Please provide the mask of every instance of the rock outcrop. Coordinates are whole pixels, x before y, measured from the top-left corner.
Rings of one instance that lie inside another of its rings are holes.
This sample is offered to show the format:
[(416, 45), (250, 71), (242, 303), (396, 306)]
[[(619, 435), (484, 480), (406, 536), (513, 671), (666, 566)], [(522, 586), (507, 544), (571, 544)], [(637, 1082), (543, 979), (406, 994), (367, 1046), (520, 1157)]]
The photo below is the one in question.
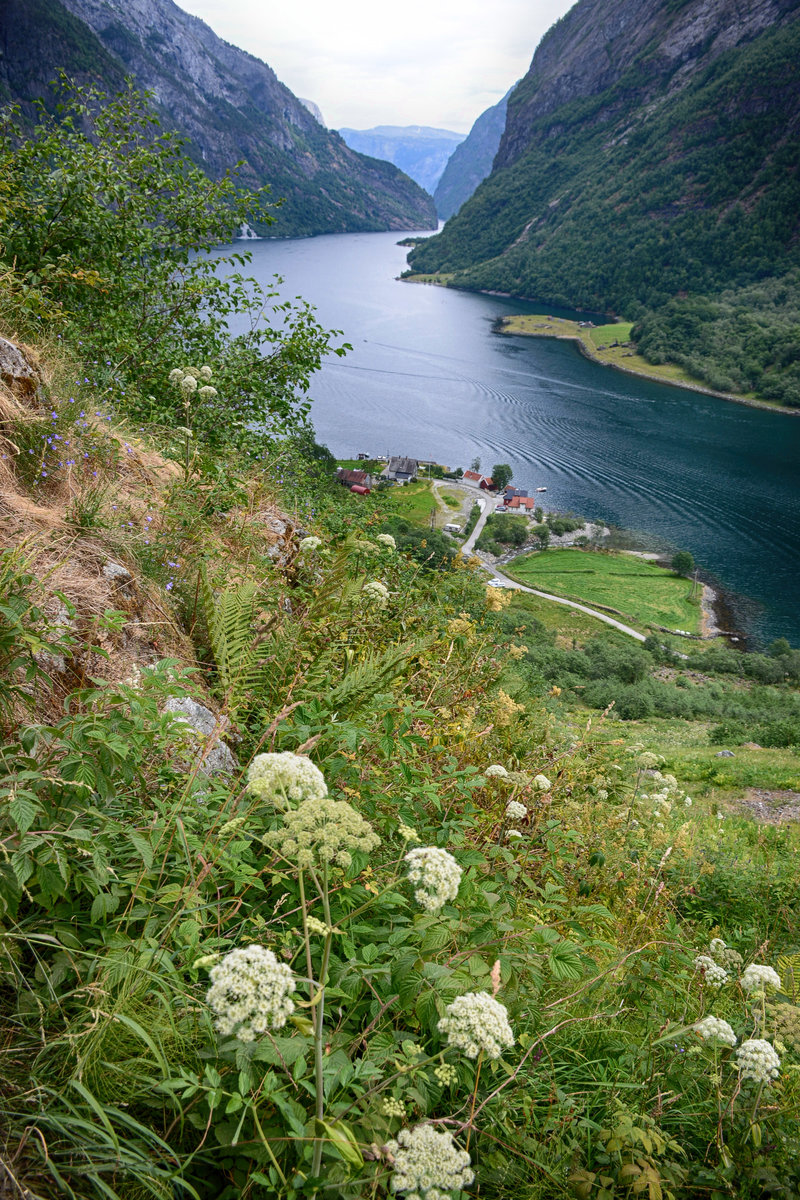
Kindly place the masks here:
[(481, 182), (490, 174), (505, 126), (507, 103), (513, 87), (497, 104), (484, 111), (474, 123), (466, 139), (453, 151), (434, 191), (434, 200), (439, 217), (444, 220), (456, 213), (475, 191)]

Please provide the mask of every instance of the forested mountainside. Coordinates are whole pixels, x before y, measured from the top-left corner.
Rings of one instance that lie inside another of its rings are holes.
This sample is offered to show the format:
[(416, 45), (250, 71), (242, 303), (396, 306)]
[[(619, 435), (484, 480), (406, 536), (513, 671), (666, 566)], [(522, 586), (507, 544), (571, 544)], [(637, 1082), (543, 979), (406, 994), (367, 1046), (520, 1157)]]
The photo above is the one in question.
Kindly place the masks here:
[(734, 389), (800, 405), (799, 160), (800, 95), (796, 65), (800, 48), (797, 0), (581, 0), (542, 40), (528, 73), (509, 99), (506, 128), (491, 175), (439, 235), (414, 250), (410, 258), (414, 271), (449, 273), (455, 286), (497, 290), (565, 305), (619, 313), (639, 322), (633, 335), (653, 362), (669, 356), (717, 388)]
[(451, 154), (434, 192), (434, 199), (439, 217), (446, 220), (456, 212), (489, 174), (505, 127), (507, 103), (513, 87), (497, 104), (484, 111), (476, 120), (467, 137)]
[(365, 230), (434, 228), (436, 223), (434, 204), (421, 188), (391, 164), (370, 159), (351, 150), (335, 132), (324, 129), (300, 100), (281, 83), (267, 64), (218, 38), (204, 22), (184, 12), (169, 0), (64, 0), (7, 0), (0, 8), (0, 97), (20, 102), (30, 115), (33, 102), (62, 69), (82, 81), (98, 82), (107, 92), (117, 90), (125, 76), (131, 76), (137, 87), (152, 90), (163, 126), (174, 128), (191, 140), (189, 152), (210, 176), (217, 178), (238, 161), (243, 160), (242, 178), (248, 185), (270, 184), (274, 198), (286, 198), (271, 235), (290, 236)]
[(464, 141), (464, 135), (453, 131), (423, 126), (378, 126), (367, 130), (341, 128), (340, 134), (349, 146), (358, 152), (391, 162), (407, 174), (432, 196), (453, 151)]

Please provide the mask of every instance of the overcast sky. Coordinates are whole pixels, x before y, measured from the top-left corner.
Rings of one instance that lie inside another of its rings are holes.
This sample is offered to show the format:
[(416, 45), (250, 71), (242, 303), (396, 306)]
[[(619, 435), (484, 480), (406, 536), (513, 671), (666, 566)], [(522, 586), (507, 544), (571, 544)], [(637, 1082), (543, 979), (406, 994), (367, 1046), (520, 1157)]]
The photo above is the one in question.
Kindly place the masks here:
[(219, 36), (266, 61), (294, 94), (318, 103), (327, 127), (363, 129), (382, 124), (434, 126), (466, 133), (479, 114), (494, 103), (527, 71), (534, 49), (545, 32), (576, 0), (406, 0), (398, 9), (375, 0), (295, 0), (267, 3), (262, 0), (178, 0), (179, 7), (204, 19)]

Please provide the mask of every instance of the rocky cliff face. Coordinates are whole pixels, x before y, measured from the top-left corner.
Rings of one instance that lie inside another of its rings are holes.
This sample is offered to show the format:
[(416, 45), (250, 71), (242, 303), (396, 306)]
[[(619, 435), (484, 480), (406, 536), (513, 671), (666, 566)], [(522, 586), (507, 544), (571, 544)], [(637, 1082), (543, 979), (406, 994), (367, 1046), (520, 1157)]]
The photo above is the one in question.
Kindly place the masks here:
[(779, 25), (797, 15), (797, 0), (624, 0), (582, 0), (550, 30), (536, 51), (530, 68), (509, 104), (506, 128), (495, 163), (499, 169), (514, 164), (527, 150), (534, 139), (548, 138), (547, 116), (555, 117), (562, 106), (599, 95), (626, 81), (623, 93), (609, 97), (609, 108), (599, 110), (593, 120), (606, 121), (627, 108), (658, 102), (691, 86), (699, 74), (726, 52), (752, 41), (759, 33)]
[(478, 117), (465, 140), (454, 150), (447, 163), (434, 193), (434, 200), (439, 217), (445, 220), (457, 212), (463, 203), (473, 194), (480, 183), (490, 174), (505, 126), (507, 103), (512, 89), (501, 100)]
[(439, 235), (418, 246), (409, 257), (414, 270), (452, 273), (456, 286), (480, 287), (570, 306), (640, 315), (684, 294), (712, 294), (791, 269), (800, 262), (800, 95), (796, 65), (800, 52), (800, 6), (796, 0), (581, 0), (543, 39), (526, 76), (509, 97), (506, 125), (491, 174)]
[[(38, 75), (53, 77), (61, 66), (69, 70), (81, 50), (78, 22), (85, 31), (83, 42), (105, 57), (93, 74), (106, 83), (110, 65), (117, 76), (131, 75), (139, 87), (151, 90), (163, 122), (191, 138), (193, 157), (214, 177), (243, 159), (243, 179), (250, 184), (270, 183), (274, 198), (285, 197), (278, 224), (270, 228), (271, 234), (289, 235), (362, 230), (432, 228), (437, 224), (432, 202), (418, 186), (390, 164), (374, 162), (350, 150), (336, 133), (326, 130), (263, 62), (217, 37), (204, 22), (186, 13), (169, 0), (62, 0), (28, 0), (41, 10), (26, 48), (18, 48), (8, 7), (29, 8), (24, 0), (11, 0), (0, 13), (0, 42), (13, 42), (16, 54), (39, 61)], [(2, 67), (7, 81), (20, 75), (7, 61)]]

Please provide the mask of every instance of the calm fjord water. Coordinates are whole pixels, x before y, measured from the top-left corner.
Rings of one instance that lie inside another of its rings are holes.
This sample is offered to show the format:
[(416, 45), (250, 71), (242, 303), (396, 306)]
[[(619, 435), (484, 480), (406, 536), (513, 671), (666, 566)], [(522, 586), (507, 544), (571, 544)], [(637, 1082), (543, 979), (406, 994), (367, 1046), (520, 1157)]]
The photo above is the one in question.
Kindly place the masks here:
[(284, 295), (301, 295), (316, 306), (323, 325), (340, 329), (355, 349), (343, 359), (332, 358), (312, 383), (312, 417), (319, 439), (339, 456), (393, 452), (465, 467), (476, 454), (487, 471), (497, 461), (508, 461), (519, 486), (547, 487), (547, 504), (648, 534), (662, 543), (692, 551), (696, 560), (743, 600), (739, 618), (762, 640), (784, 635), (800, 646), (800, 614), (795, 598), (800, 575), (800, 418), (754, 409), (695, 393), (641, 381), (586, 361), (571, 344), (498, 336), (491, 331), (495, 317), (527, 308), (518, 302), (397, 281), (407, 250), (397, 246), (398, 233), (325, 236), (300, 240), (269, 240), (251, 243), (252, 273), (265, 283), (277, 272), (285, 278)]

